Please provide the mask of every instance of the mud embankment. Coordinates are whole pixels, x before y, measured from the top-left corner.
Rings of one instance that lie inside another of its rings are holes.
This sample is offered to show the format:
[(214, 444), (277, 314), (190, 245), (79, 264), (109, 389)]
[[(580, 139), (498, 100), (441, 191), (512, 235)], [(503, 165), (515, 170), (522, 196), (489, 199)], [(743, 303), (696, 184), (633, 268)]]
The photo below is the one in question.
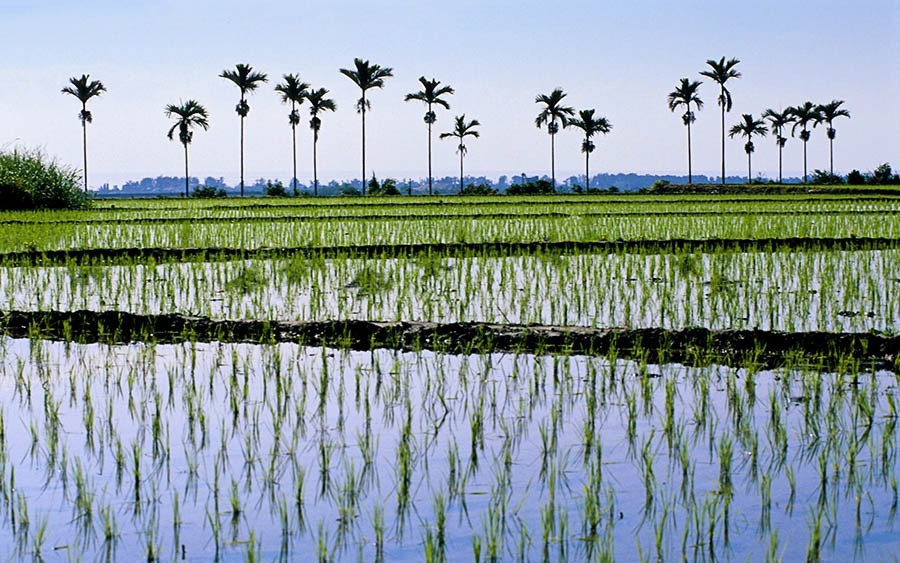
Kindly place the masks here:
[(897, 369), (900, 365), (900, 337), (866, 333), (838, 333), (816, 332), (793, 333), (753, 330), (667, 329), (601, 329), (577, 327), (477, 323), (385, 322), (344, 320), (307, 322), (247, 320), (223, 320), (174, 314), (143, 315), (111, 311), (101, 312), (83, 311), (0, 312), (0, 333), (15, 337), (28, 337), (89, 343), (94, 342), (126, 343), (135, 342), (179, 343), (189, 341), (249, 342), (258, 343), (286, 342), (360, 350), (383, 348), (407, 350), (430, 350), (449, 353), (491, 353), (495, 352), (546, 353), (567, 353), (603, 356), (614, 350), (617, 356), (643, 358), (649, 362), (720, 363), (732, 365), (780, 366), (789, 358), (825, 365), (847, 364), (851, 360), (861, 362), (862, 367), (876, 366)]
[(593, 241), (444, 243), (373, 245), (343, 245), (316, 247), (265, 247), (246, 249), (222, 247), (188, 248), (159, 247), (95, 248), (64, 250), (30, 251), (0, 253), (0, 266), (30, 265), (49, 266), (67, 265), (71, 263), (94, 264), (134, 263), (144, 261), (167, 262), (209, 261), (253, 259), (318, 258), (406, 258), (425, 255), (502, 257), (547, 254), (566, 255), (630, 253), (653, 254), (813, 251), (854, 251), (883, 250), (900, 248), (900, 238), (866, 237), (826, 238), (793, 238), (725, 239), (692, 239)]

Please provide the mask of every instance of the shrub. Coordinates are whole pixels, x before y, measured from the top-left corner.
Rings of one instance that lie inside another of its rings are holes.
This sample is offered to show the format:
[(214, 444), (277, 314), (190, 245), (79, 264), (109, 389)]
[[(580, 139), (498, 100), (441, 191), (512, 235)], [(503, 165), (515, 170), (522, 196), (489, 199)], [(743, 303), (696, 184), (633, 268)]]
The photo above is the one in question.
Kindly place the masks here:
[(226, 191), (222, 188), (217, 189), (213, 186), (196, 186), (191, 193), (191, 197), (196, 198), (223, 198), (227, 196)]
[(859, 170), (854, 169), (848, 174), (847, 179), (847, 184), (852, 185), (862, 185), (866, 183), (866, 176), (862, 174)]
[(273, 197), (288, 197), (289, 193), (280, 181), (276, 181), (274, 184), (268, 181), (265, 190), (265, 195)]
[(815, 169), (813, 173), (812, 184), (825, 185), (839, 185), (844, 183), (843, 177), (831, 174), (827, 171), (823, 170)]
[(655, 190), (658, 189), (663, 188), (670, 185), (670, 182), (666, 180), (661, 179), (659, 179), (654, 182), (651, 188)]
[(869, 180), (871, 184), (883, 185), (900, 184), (900, 177), (892, 171), (891, 165), (888, 163), (884, 163), (876, 168), (873, 172)]
[(506, 193), (510, 195), (541, 195), (554, 194), (556, 193), (550, 181), (542, 179), (533, 182), (529, 182), (522, 184), (514, 184), (507, 188)]
[(373, 176), (368, 185), (368, 195), (373, 196), (390, 196), (401, 195), (396, 185), (395, 180), (389, 178), (382, 181), (383, 182), (379, 185), (373, 174)]
[(89, 200), (81, 186), (82, 177), (76, 170), (62, 166), (47, 157), (37, 150), (23, 150), (15, 149), (11, 152), (0, 152), (0, 209), (76, 209), (89, 207)]
[(361, 192), (356, 188), (348, 184), (346, 184), (341, 187), (339, 192), (341, 196), (360, 196)]
[(488, 185), (483, 183), (476, 185), (471, 183), (458, 191), (458, 195), (482, 196), (489, 195), (496, 195), (498, 192)]

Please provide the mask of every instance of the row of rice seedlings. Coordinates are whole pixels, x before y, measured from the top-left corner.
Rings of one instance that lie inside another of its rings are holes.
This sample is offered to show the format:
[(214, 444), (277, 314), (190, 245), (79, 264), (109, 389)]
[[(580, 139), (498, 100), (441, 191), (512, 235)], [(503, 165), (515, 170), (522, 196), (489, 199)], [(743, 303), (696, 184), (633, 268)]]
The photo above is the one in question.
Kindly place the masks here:
[[(900, 201), (896, 198), (868, 198), (852, 199), (776, 197), (725, 201), (700, 197), (629, 197), (546, 198), (534, 201), (523, 201), (517, 198), (471, 200), (467, 198), (431, 199), (413, 203), (406, 198), (398, 201), (298, 200), (280, 202), (249, 200), (239, 204), (197, 205), (192, 201), (164, 204), (160, 202), (133, 202), (99, 203), (96, 209), (75, 211), (51, 210), (40, 212), (0, 211), (0, 223), (94, 222), (184, 220), (215, 218), (220, 220), (275, 219), (280, 217), (393, 216), (411, 213), (440, 216), (450, 214), (514, 214), (531, 215), (564, 213), (576, 215), (583, 214), (736, 213), (894, 213), (900, 210)], [(143, 203), (143, 207), (134, 207), (138, 203)]]
[(207, 223), (109, 224), (65, 224), (5, 225), (0, 233), (0, 247), (8, 251), (95, 248), (213, 248), (220, 247), (250, 249), (265, 247), (334, 246), (546, 241), (667, 240), (672, 239), (746, 239), (808, 237), (819, 238), (874, 237), (900, 238), (900, 215), (846, 213), (822, 215), (675, 215), (663, 217), (653, 216), (531, 216), (513, 219), (501, 217), (408, 220), (399, 227), (396, 221), (368, 220), (301, 221), (277, 220), (261, 222)]
[(221, 318), (316, 320), (330, 319), (417, 320), (445, 322), (472, 321), (558, 325), (680, 328), (693, 326), (794, 331), (898, 331), (900, 250), (881, 251), (675, 254), (539, 255), (512, 257), (446, 257), (431, 254), (412, 260), (384, 259), (293, 259), (122, 266), (85, 266), (0, 268), (0, 299), (14, 310), (117, 310), (144, 314), (185, 313)]
[(0, 496), (0, 526), (15, 539), (17, 557), (38, 556), (50, 545), (64, 547), (72, 558), (144, 557), (149, 561), (199, 556), (384, 561), (400, 558), (442, 561), (469, 551), (476, 560), (712, 559), (735, 553), (754, 559), (879, 557), (897, 549), (891, 532), (897, 508), (897, 374), (870, 371), (847, 355), (832, 373), (793, 356), (777, 371), (761, 372), (751, 356), (742, 367), (717, 365), (711, 352), (695, 349), (691, 365), (650, 364), (651, 349), (630, 351), (637, 360), (560, 355), (491, 354), (476, 356), (382, 350), (354, 352), (289, 344), (82, 344), (0, 338)]

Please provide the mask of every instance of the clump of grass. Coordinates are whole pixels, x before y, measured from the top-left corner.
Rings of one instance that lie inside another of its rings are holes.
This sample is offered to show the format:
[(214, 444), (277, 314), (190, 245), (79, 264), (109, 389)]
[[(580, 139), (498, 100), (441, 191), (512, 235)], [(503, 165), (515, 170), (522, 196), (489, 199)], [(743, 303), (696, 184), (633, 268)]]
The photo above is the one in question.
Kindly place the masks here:
[(68, 168), (50, 159), (39, 150), (17, 149), (10, 152), (0, 152), (0, 209), (81, 209), (89, 206), (89, 201), (86, 195), (80, 188), (81, 176), (76, 170)]

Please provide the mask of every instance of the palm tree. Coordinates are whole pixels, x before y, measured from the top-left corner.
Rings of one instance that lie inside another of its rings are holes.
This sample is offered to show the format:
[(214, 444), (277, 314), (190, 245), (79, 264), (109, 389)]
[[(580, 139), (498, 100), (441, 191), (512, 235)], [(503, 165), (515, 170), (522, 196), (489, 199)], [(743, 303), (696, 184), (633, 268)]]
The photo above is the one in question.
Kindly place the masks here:
[(687, 128), (687, 147), (689, 184), (692, 184), (691, 147), (691, 123), (695, 121), (695, 115), (691, 108), (692, 102), (698, 111), (702, 109), (703, 103), (698, 94), (698, 90), (701, 83), (700, 81), (691, 81), (687, 78), (681, 78), (679, 86), (673, 91), (668, 94), (668, 107), (673, 112), (680, 107), (684, 106), (686, 112), (682, 115), (682, 119)]
[(476, 138), (480, 136), (478, 131), (474, 128), (481, 125), (478, 120), (474, 119), (467, 123), (465, 119), (465, 114), (455, 117), (455, 126), (453, 131), (440, 134), (440, 138), (456, 137), (459, 143), (457, 149), (460, 156), (460, 190), (463, 190), (463, 158), (467, 151), (464, 141), (466, 136), (472, 136)]
[(776, 143), (778, 147), (779, 161), (778, 169), (779, 171), (779, 183), (783, 183), (782, 172), (782, 150), (787, 140), (782, 134), (783, 128), (793, 121), (793, 116), (790, 111), (790, 107), (782, 112), (778, 112), (772, 109), (768, 109), (761, 115), (769, 120), (771, 129), (776, 137)]
[(418, 78), (424, 89), (414, 93), (406, 94), (405, 101), (417, 100), (426, 103), (428, 108), (424, 118), (424, 120), (428, 127), (428, 172), (429, 196), (433, 193), (432, 182), (432, 126), (436, 120), (436, 115), (432, 110), (432, 105), (439, 105), (449, 110), (449, 104), (440, 96), (454, 94), (454, 89), (449, 86), (440, 86), (440, 82), (434, 79), (428, 80), (423, 76)]
[(263, 73), (254, 72), (250, 65), (242, 64), (236, 64), (235, 70), (224, 70), (219, 76), (232, 82), (239, 88), (241, 95), (240, 101), (235, 108), (236, 113), (240, 116), (240, 159), (241, 181), (241, 197), (245, 196), (244, 195), (244, 120), (250, 109), (249, 105), (246, 100), (246, 94), (255, 91), (258, 87), (260, 83), (267, 82), (267, 75)]
[(330, 91), (324, 88), (320, 88), (316, 90), (311, 90), (307, 93), (306, 98), (310, 105), (310, 112), (311, 118), (309, 123), (314, 135), (313, 153), (314, 196), (317, 196), (318, 181), (317, 180), (317, 146), (318, 136), (321, 125), (321, 120), (318, 115), (320, 111), (336, 111), (337, 107), (334, 101), (325, 97)]
[(393, 76), (391, 67), (383, 68), (376, 64), (370, 64), (369, 60), (354, 59), (355, 70), (341, 68), (340, 72), (353, 81), (361, 89), (361, 96), (357, 103), (357, 111), (361, 114), (362, 126), (362, 169), (361, 182), (363, 195), (365, 195), (365, 125), (365, 112), (372, 106), (366, 98), (366, 91), (372, 88), (382, 88), (384, 84), (384, 78)]
[(165, 113), (166, 117), (176, 117), (177, 121), (169, 130), (167, 136), (171, 141), (177, 129), (179, 133), (179, 140), (184, 145), (185, 165), (185, 197), (189, 197), (188, 147), (193, 135), (191, 127), (198, 126), (207, 131), (209, 127), (208, 119), (209, 115), (206, 109), (195, 100), (192, 99), (179, 105), (171, 104), (165, 107)]
[(733, 126), (729, 131), (729, 137), (732, 138), (737, 135), (746, 137), (745, 151), (748, 157), (748, 185), (752, 184), (751, 155), (754, 151), (754, 145), (752, 141), (753, 135), (757, 135), (762, 137), (766, 136), (768, 131), (764, 121), (761, 119), (756, 119), (750, 114), (743, 114), (741, 122)]
[(803, 155), (804, 183), (808, 182), (807, 169), (807, 144), (810, 137), (810, 133), (808, 129), (808, 124), (812, 123), (813, 127), (817, 126), (822, 120), (822, 116), (817, 107), (808, 100), (803, 105), (788, 108), (786, 111), (790, 113), (794, 121), (792, 129), (792, 136), (794, 136), (797, 128), (801, 127), (800, 138), (803, 142)]
[(293, 166), (293, 192), (296, 197), (297, 193), (296, 135), (296, 128), (300, 121), (299, 113), (296, 107), (303, 104), (309, 84), (300, 81), (299, 75), (293, 74), (287, 74), (283, 76), (284, 82), (276, 86), (275, 90), (281, 94), (282, 102), (291, 104), (291, 111), (289, 115), (289, 120), (292, 130)]
[(567, 126), (569, 117), (574, 114), (574, 108), (561, 105), (563, 99), (566, 95), (561, 88), (556, 88), (548, 95), (538, 95), (535, 99), (535, 103), (544, 104), (544, 108), (539, 114), (535, 120), (535, 124), (540, 129), (546, 122), (551, 141), (551, 172), (552, 182), (554, 190), (556, 186), (555, 181), (555, 135), (559, 130), (560, 123), (563, 128)]
[(721, 109), (722, 148), (721, 165), (722, 184), (725, 185), (725, 113), (731, 111), (732, 105), (732, 98), (730, 92), (725, 86), (726, 82), (732, 78), (736, 79), (741, 77), (741, 73), (735, 69), (736, 65), (740, 63), (739, 59), (733, 58), (726, 61), (724, 56), (719, 61), (711, 60), (707, 60), (707, 64), (711, 70), (701, 71), (700, 75), (710, 78), (720, 86), (720, 93), (717, 102)]
[(87, 164), (87, 153), (86, 124), (92, 122), (92, 113), (86, 109), (86, 103), (92, 98), (98, 96), (107, 89), (101, 82), (96, 80), (90, 81), (89, 74), (83, 74), (80, 78), (72, 77), (69, 80), (71, 85), (63, 88), (61, 93), (73, 95), (82, 103), (82, 109), (79, 115), (83, 129), (84, 182), (85, 193), (87, 193), (88, 187)]
[(842, 100), (834, 100), (827, 104), (821, 104), (816, 107), (821, 116), (821, 120), (827, 123), (828, 127), (827, 131), (827, 135), (829, 139), (830, 151), (830, 175), (834, 177), (833, 164), (833, 142), (836, 132), (832, 123), (834, 119), (841, 116), (850, 118), (850, 114), (848, 110), (839, 107), (845, 102)]
[(589, 155), (596, 148), (591, 138), (594, 134), (601, 133), (605, 134), (609, 133), (612, 128), (611, 123), (604, 117), (594, 117), (595, 111), (594, 109), (580, 111), (577, 119), (570, 119), (568, 124), (582, 130), (585, 136), (582, 146), (582, 150), (585, 154), (585, 160), (586, 182), (585, 189), (589, 188)]

